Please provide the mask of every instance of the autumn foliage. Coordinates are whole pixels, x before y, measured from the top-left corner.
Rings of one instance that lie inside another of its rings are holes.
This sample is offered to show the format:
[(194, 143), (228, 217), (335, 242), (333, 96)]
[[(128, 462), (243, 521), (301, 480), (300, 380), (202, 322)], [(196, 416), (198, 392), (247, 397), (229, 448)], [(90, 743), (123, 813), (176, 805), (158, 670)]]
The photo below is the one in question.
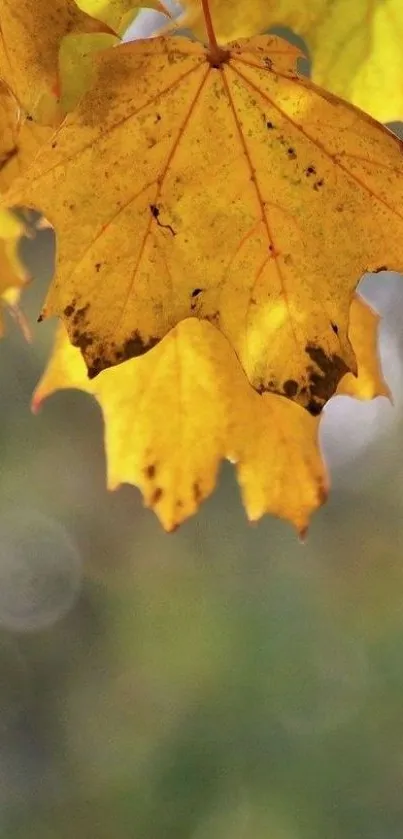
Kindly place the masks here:
[[(377, 316), (355, 291), (364, 272), (403, 271), (403, 145), (380, 121), (400, 118), (403, 111), (403, 51), (378, 75), (391, 14), (403, 15), (397, 0), (360, 0), (341, 15), (342, 0), (278, 0), (187, 0), (180, 22), (162, 17), (160, 36), (121, 44), (120, 37), (140, 6), (131, 0), (20, 0), (18, 16), (13, 0), (0, 0), (0, 188), (3, 198), (0, 219), (0, 294), (14, 307), (26, 278), (16, 247), (26, 228), (12, 208), (34, 208), (56, 230), (57, 267), (39, 318), (60, 318), (53, 354), (33, 397), (34, 409), (55, 389), (79, 388), (95, 396), (104, 414), (109, 487), (125, 482), (137, 485), (168, 531), (193, 514), (214, 488), (221, 460), (234, 462), (247, 516), (254, 521), (267, 512), (286, 518), (304, 533), (311, 514), (326, 498), (328, 481), (317, 439), (323, 406), (337, 393), (365, 400), (389, 394), (377, 361)], [(276, 35), (258, 34), (274, 25), (288, 25), (304, 38), (312, 54), (312, 82), (299, 72), (302, 52)], [(183, 24), (193, 29), (194, 37), (181, 37), (175, 30)]]

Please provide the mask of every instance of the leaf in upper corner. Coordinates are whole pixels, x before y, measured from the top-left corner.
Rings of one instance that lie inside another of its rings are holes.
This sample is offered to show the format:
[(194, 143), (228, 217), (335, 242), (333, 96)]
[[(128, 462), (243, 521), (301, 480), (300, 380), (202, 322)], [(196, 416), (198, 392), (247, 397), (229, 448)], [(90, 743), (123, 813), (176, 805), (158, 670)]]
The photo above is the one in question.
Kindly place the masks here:
[(342, 376), (357, 365), (347, 334), (350, 303), (361, 274), (385, 264), (393, 270), (403, 270), (403, 193), (402, 142), (367, 116), (297, 76), (294, 65), (299, 52), (279, 38), (258, 37), (232, 45), (228, 59), (218, 68), (211, 66), (204, 46), (181, 38), (159, 38), (126, 44), (99, 54), (97, 81), (49, 142), (43, 146), (30, 169), (10, 192), (7, 203), (32, 205), (43, 212), (58, 233), (57, 272), (47, 296), (42, 315), (62, 315), (73, 343), (81, 348), (91, 374), (149, 350), (180, 321), (190, 316), (211, 321), (227, 336), (255, 390), (286, 394), (316, 415), (335, 391)]
[[(356, 0), (350, 3), (343, 0), (334, 0), (330, 4), (325, 0), (321, 0), (314, 20), (306, 20), (306, 26), (301, 32), (307, 42), (313, 61), (313, 77), (314, 81), (366, 111), (382, 123), (403, 118), (403, 59), (402, 40), (403, 8), (400, 0)], [(313, 0), (314, 6), (319, 1)]]
[(159, 0), (77, 0), (78, 6), (84, 11), (93, 17), (103, 21), (109, 25), (116, 32), (122, 35), (131, 23), (141, 8), (150, 8), (161, 12), (167, 14), (167, 10)]
[(214, 489), (220, 462), (226, 457), (235, 462), (244, 504), (250, 519), (255, 520), (267, 512), (288, 519), (302, 532), (306, 527), (311, 513), (324, 501), (326, 493), (326, 476), (317, 445), (318, 420), (285, 398), (270, 394), (259, 396), (249, 384), (229, 343), (214, 326), (196, 319), (187, 319), (179, 324), (149, 354), (105, 371), (95, 380), (89, 381), (81, 354), (68, 340), (64, 327), (60, 326), (51, 360), (33, 397), (33, 407), (36, 411), (45, 397), (61, 388), (76, 387), (95, 395), (103, 410), (109, 487), (113, 489), (124, 483), (133, 483), (141, 489), (146, 504), (155, 510), (165, 528), (171, 530), (196, 512), (201, 503)]
[(8, 86), (26, 113), (39, 122), (53, 122), (58, 85), (58, 58), (60, 45), (63, 37), (69, 34), (80, 33), (109, 32), (107, 25), (91, 17), (78, 8), (74, 0), (8, 0), (0, 0), (0, 77)]
[[(13, 309), (17, 308), (21, 290), (29, 280), (29, 276), (19, 256), (18, 249), (21, 238), (26, 232), (23, 224), (13, 213), (0, 209), (0, 300), (7, 306)], [(3, 324), (0, 318), (0, 337), (3, 333)]]
[(384, 396), (391, 399), (390, 390), (384, 379), (379, 358), (378, 343), (378, 336), (380, 316), (356, 293), (351, 306), (349, 330), (350, 338), (357, 357), (358, 373), (357, 377), (348, 372), (341, 380), (336, 391), (337, 395), (347, 395), (362, 400), (370, 400), (378, 396)]
[[(236, 0), (209, 0), (214, 27), (218, 38), (225, 42), (251, 35), (276, 26), (286, 26), (305, 39), (312, 62), (312, 77), (315, 82), (366, 111), (383, 123), (403, 118), (403, 61), (402, 38), (403, 10), (401, 0), (305, 0), (301, 3), (294, 0), (253, 0), (247, 3)], [(185, 9), (184, 24), (190, 26), (202, 38), (206, 37), (200, 0), (183, 0), (182, 5)]]

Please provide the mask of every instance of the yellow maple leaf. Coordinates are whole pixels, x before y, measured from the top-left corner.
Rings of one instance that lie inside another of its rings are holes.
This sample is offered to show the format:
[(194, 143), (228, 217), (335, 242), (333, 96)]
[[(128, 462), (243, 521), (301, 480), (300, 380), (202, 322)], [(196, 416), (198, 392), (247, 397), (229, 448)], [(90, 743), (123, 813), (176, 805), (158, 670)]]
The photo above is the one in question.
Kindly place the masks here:
[(76, 0), (79, 7), (93, 17), (106, 22), (116, 33), (123, 34), (138, 13), (139, 9), (145, 7), (154, 9), (163, 13), (168, 14), (165, 6), (158, 0)]
[(255, 389), (285, 394), (316, 414), (336, 389), (341, 376), (357, 367), (347, 333), (350, 304), (355, 287), (365, 270), (403, 269), (402, 142), (370, 118), (297, 76), (294, 65), (299, 52), (281, 39), (260, 37), (234, 44), (219, 62), (201, 45), (182, 38), (159, 38), (127, 44), (99, 54), (97, 81), (50, 141), (43, 146), (29, 170), (8, 195), (8, 204), (23, 204), (40, 209), (58, 233), (57, 269), (42, 314), (63, 316), (73, 343), (81, 348), (91, 374), (149, 350), (180, 321), (190, 316), (211, 321), (229, 340)]
[[(312, 77), (314, 81), (366, 111), (383, 123), (403, 118), (403, 52), (401, 44), (402, 0), (314, 0), (253, 0), (247, 3), (240, 0), (209, 0), (216, 37), (225, 42), (255, 34), (276, 26), (288, 27), (305, 39), (312, 61)], [(185, 10), (183, 24), (192, 28), (203, 39), (207, 38), (200, 0), (183, 0), (182, 5)]]
[(221, 333), (209, 323), (187, 318), (174, 328), (149, 354), (105, 371), (95, 380), (89, 380), (81, 354), (69, 341), (63, 325), (59, 328), (53, 355), (33, 397), (33, 407), (36, 411), (43, 399), (58, 389), (70, 387), (82, 389), (96, 396), (104, 415), (109, 489), (114, 489), (125, 482), (137, 485), (143, 493), (145, 504), (155, 510), (165, 528), (171, 530), (197, 511), (200, 504), (214, 489), (220, 462), (225, 458), (235, 462), (244, 502), (249, 518), (254, 520), (269, 512), (288, 519), (302, 532), (306, 527), (311, 513), (325, 498), (326, 476), (317, 445), (318, 419), (283, 397), (270, 394), (259, 396), (249, 384), (230, 345)]
[[(60, 389), (77, 388), (96, 396), (103, 412), (109, 488), (114, 489), (125, 482), (137, 485), (144, 495), (145, 503), (155, 509), (165, 528), (171, 529), (194, 513), (215, 486), (220, 461), (225, 458), (235, 461), (245, 506), (250, 519), (257, 519), (265, 513), (272, 513), (291, 520), (301, 532), (307, 526), (310, 514), (325, 499), (327, 480), (317, 447), (317, 420), (287, 399), (270, 394), (260, 396), (250, 387), (229, 344), (217, 330), (206, 322), (190, 319), (182, 322), (147, 355), (103, 372), (95, 379), (89, 381), (82, 355), (69, 341), (64, 325), (59, 326), (50, 360), (33, 396), (33, 408), (36, 412), (45, 398)], [(358, 358), (358, 376), (345, 375), (338, 390), (366, 400), (386, 392), (376, 355), (368, 351), (375, 346), (379, 318), (357, 295), (353, 302), (349, 334)]]
[(42, 122), (52, 121), (54, 116), (55, 96), (58, 90), (58, 57), (60, 45), (63, 37), (69, 34), (78, 33), (111, 32), (106, 24), (91, 17), (81, 10), (73, 0), (17, 0), (0, 0), (0, 77), (8, 86), (15, 96), (20, 105), (30, 117)]
[[(21, 238), (26, 232), (24, 225), (15, 215), (6, 210), (0, 210), (0, 300), (13, 310), (17, 310), (21, 290), (29, 280), (29, 275), (20, 258), (18, 249)], [(0, 318), (0, 337), (3, 333), (3, 325)]]

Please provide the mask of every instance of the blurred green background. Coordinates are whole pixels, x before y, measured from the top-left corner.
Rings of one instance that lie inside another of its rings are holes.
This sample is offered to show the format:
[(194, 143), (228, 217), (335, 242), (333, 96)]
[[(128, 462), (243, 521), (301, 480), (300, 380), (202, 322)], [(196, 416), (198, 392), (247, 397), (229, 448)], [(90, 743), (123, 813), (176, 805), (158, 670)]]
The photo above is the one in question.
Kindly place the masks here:
[(55, 323), (35, 324), (53, 262), (53, 239), (46, 230), (22, 249), (35, 278), (22, 302), (32, 327), (33, 343), (28, 346), (11, 320), (0, 346), (1, 423), (0, 542), (0, 835), (6, 839), (244, 839), (358, 839), (401, 839), (403, 832), (403, 579), (402, 546), (403, 479), (402, 460), (403, 414), (401, 407), (403, 343), (397, 327), (403, 313), (402, 279), (380, 275), (366, 281), (365, 288), (386, 312), (381, 349), (397, 403), (393, 409), (383, 398), (365, 406), (343, 397), (332, 401), (323, 423), (323, 438), (334, 486), (328, 504), (315, 517), (304, 545), (287, 524), (268, 518), (253, 526), (246, 523), (231, 466), (223, 468), (218, 490), (196, 517), (174, 534), (165, 536), (152, 512), (144, 510), (138, 490), (126, 487), (113, 494), (106, 491), (101, 416), (95, 402), (82, 393), (68, 390), (49, 399), (35, 418), (28, 405), (51, 345)]

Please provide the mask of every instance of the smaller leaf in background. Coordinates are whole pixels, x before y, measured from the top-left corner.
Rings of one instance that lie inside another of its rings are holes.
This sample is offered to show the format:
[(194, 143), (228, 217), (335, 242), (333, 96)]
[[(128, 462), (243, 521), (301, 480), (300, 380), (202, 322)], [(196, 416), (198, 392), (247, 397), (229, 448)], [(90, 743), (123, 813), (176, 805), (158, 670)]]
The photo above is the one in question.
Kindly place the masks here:
[[(13, 213), (0, 209), (0, 301), (11, 309), (27, 337), (27, 328), (24, 320), (20, 314), (18, 305), (21, 291), (30, 280), (30, 276), (19, 256), (19, 244), (22, 237), (27, 234), (25, 226)], [(0, 318), (0, 337), (3, 333), (3, 325)]]
[(384, 379), (380, 363), (378, 349), (378, 337), (380, 317), (357, 293), (352, 302), (350, 312), (349, 335), (357, 357), (358, 376), (348, 373), (340, 380), (336, 393), (338, 395), (348, 395), (363, 400), (370, 400), (378, 396), (384, 396), (390, 399), (391, 395), (390, 390)]
[[(306, 40), (312, 62), (312, 80), (336, 94), (348, 100), (383, 123), (403, 118), (403, 61), (402, 38), (403, 11), (402, 0), (302, 0), (249, 0), (208, 0), (217, 37), (223, 42), (253, 35), (277, 26), (287, 27)], [(200, 0), (183, 0), (184, 24), (192, 28), (202, 39), (207, 40)]]
[(18, 14), (15, 0), (0, 0), (0, 76), (14, 94), (20, 105), (31, 118), (42, 123), (53, 123), (57, 115), (57, 98), (59, 86), (58, 58), (60, 45), (63, 37), (68, 34), (79, 33), (112, 32), (106, 24), (91, 17), (82, 11), (73, 0), (18, 0)]
[(69, 343), (64, 327), (60, 326), (51, 359), (34, 395), (33, 407), (36, 411), (43, 399), (59, 388), (77, 387), (96, 396), (104, 415), (109, 488), (113, 489), (126, 482), (137, 485), (142, 491), (146, 505), (154, 509), (166, 529), (171, 530), (197, 511), (201, 503), (215, 488), (219, 463), (226, 457), (235, 463), (245, 508), (250, 519), (255, 520), (267, 512), (290, 520), (301, 533), (306, 529), (311, 513), (325, 500), (327, 479), (317, 443), (318, 420), (287, 399), (273, 395), (259, 396), (249, 384), (229, 343), (219, 331), (206, 322), (188, 319), (178, 325), (147, 355), (103, 372), (96, 380), (89, 380), (80, 352)]
[(103, 21), (111, 27), (118, 35), (123, 35), (126, 30), (138, 13), (139, 9), (144, 8), (150, 8), (161, 12), (167, 14), (167, 10), (163, 3), (158, 0), (77, 0), (77, 5), (85, 12), (93, 17)]
[[(382, 123), (403, 118), (403, 51), (402, 47), (403, 7), (401, 0), (331, 0), (310, 0), (303, 5), (306, 13), (306, 22), (299, 32), (306, 40), (312, 60), (312, 77), (315, 82), (367, 112)], [(312, 17), (308, 17), (311, 5), (315, 11)]]

